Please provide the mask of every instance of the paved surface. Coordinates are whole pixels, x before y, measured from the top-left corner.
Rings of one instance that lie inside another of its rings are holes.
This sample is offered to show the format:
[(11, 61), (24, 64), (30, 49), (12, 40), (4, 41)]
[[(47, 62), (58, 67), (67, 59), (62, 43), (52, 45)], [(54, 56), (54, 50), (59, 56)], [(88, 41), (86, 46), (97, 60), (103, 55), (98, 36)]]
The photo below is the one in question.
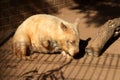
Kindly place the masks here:
[[(18, 60), (13, 56), (11, 48), (11, 39), (3, 45), (0, 49), (0, 80), (120, 80), (120, 39), (118, 38), (115, 42), (110, 45), (100, 57), (95, 57), (89, 56), (83, 53), (80, 53), (79, 57), (78, 55), (78, 59), (75, 59), (70, 62), (69, 61), (69, 60), (65, 58), (60, 54), (39, 54), (37, 58), (33, 61), (28, 61)], [(87, 20), (89, 19), (84, 17), (88, 14), (83, 13), (79, 13), (79, 10), (72, 10), (68, 8), (64, 8), (60, 10), (59, 9), (59, 14), (53, 14), (55, 15), (66, 20), (70, 22), (74, 22), (74, 21), (77, 17), (81, 18), (80, 24), (79, 26), (81, 37), (83, 43), (81, 45), (83, 48), (80, 49), (83, 50), (87, 43), (85, 40), (91, 37), (91, 39), (96, 36), (96, 34), (99, 29), (100, 25), (99, 25), (96, 23), (87, 24)], [(90, 16), (92, 16), (96, 15), (97, 12), (92, 11), (90, 14)], [(90, 40), (89, 44), (91, 42)]]
[[(79, 59), (74, 59), (69, 63), (68, 64), (69, 60), (67, 60), (60, 54), (39, 54), (39, 56), (33, 61), (24, 61), (16, 60), (16, 59), (13, 55), (11, 51), (7, 49), (5, 50), (6, 49), (2, 50), (1, 48), (0, 52), (3, 53), (5, 53), (0, 56), (0, 80), (27, 80), (28, 78), (31, 80), (44, 80), (43, 77), (47, 78), (47, 80), (120, 80), (120, 75), (119, 77), (120, 69), (120, 54), (116, 54), (110, 53), (112, 54), (106, 53), (99, 57), (93, 57), (86, 55), (83, 57)], [(55, 71), (47, 72), (48, 71), (52, 69), (53, 71), (55, 68)], [(63, 65), (63, 67), (59, 69), (56, 69), (57, 68), (58, 68)], [(50, 75), (47, 75), (48, 74)], [(33, 79), (30, 79), (31, 78)], [(39, 79), (36, 79), (37, 78)]]

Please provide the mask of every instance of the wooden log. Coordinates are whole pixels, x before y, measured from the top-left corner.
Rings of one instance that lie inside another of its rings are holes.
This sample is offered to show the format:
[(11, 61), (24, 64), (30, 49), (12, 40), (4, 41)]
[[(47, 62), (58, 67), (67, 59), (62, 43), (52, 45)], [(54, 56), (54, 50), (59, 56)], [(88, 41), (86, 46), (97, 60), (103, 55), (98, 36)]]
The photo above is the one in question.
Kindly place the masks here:
[(114, 18), (116, 19), (109, 20), (101, 27), (96, 36), (91, 43), (90, 45), (89, 43), (85, 50), (88, 55), (100, 56), (98, 55), (100, 55), (103, 48), (107, 42), (109, 40), (114, 37), (118, 36), (120, 33), (120, 18)]

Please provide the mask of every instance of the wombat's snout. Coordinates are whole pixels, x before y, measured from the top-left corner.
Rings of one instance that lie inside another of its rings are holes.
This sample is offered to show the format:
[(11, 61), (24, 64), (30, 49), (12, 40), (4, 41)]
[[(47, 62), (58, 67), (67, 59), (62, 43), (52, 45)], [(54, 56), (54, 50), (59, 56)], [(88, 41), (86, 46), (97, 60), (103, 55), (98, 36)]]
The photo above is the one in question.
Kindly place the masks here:
[(69, 56), (73, 57), (77, 55), (79, 53), (79, 49), (73, 49), (68, 51)]
[(77, 49), (73, 51), (73, 55), (72, 53), (71, 56), (75, 56), (79, 53), (79, 49)]
[(73, 52), (75, 52), (74, 56), (75, 55), (79, 53), (79, 49), (77, 49)]

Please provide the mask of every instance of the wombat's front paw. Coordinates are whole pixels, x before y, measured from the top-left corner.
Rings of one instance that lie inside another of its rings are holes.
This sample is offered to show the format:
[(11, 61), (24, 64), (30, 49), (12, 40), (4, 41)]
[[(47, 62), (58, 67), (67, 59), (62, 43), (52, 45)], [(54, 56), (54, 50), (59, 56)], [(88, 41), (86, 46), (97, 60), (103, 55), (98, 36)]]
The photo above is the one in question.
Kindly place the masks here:
[(63, 57), (69, 58), (73, 57), (71, 56), (64, 51), (63, 51), (60, 53), (64, 56)]
[(86, 48), (85, 51), (89, 56), (94, 56), (98, 57), (99, 55), (99, 53), (91, 48)]

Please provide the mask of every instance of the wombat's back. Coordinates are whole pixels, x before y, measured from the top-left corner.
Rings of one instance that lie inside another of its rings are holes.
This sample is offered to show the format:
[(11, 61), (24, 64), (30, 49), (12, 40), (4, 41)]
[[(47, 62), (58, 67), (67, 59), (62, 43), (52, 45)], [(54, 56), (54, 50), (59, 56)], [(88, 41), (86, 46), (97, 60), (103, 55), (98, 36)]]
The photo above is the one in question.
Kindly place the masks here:
[[(46, 35), (46, 33), (50, 35), (56, 34), (57, 36), (57, 33), (61, 33), (60, 29), (59, 28), (59, 27), (61, 24), (62, 23), (66, 25), (67, 27), (68, 25), (70, 29), (71, 28), (73, 27), (73, 24), (67, 22), (61, 19), (51, 15), (41, 14), (37, 14), (39, 15), (34, 15), (25, 20), (18, 28), (15, 34), (16, 35), (24, 34), (28, 35), (32, 35), (30, 36), (35, 35), (33, 36), (38, 35), (36, 36), (40, 35), (44, 35), (42, 34)], [(55, 32), (52, 32), (53, 31)]]

